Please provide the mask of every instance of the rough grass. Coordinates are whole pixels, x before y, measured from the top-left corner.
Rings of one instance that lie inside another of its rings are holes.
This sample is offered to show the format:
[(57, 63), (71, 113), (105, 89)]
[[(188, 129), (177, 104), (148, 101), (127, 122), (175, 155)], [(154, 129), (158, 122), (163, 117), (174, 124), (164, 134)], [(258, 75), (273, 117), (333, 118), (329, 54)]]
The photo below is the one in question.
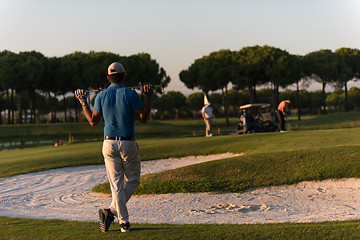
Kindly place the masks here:
[(104, 233), (99, 230), (99, 224), (94, 222), (83, 222), (52, 220), (40, 220), (0, 217), (0, 239), (26, 240), (39, 239), (45, 240), (52, 239), (72, 239), (83, 240), (94, 239), (132, 239), (136, 240), (151, 239), (161, 240), (184, 239), (197, 239), (201, 240), (222, 239), (247, 239), (251, 240), (272, 239), (280, 240), (299, 239), (307, 240), (316, 239), (341, 239), (354, 240), (360, 238), (360, 220), (336, 222), (308, 223), (292, 223), (243, 225), (229, 224), (184, 224), (180, 225), (160, 224), (132, 224), (132, 231), (128, 233), (121, 233), (118, 229), (118, 224), (111, 225), (108, 232)]
[[(278, 152), (266, 154), (258, 154), (208, 162), (162, 172), (154, 174), (149, 174), (142, 177), (142, 182), (135, 194), (157, 194), (182, 192), (242, 192), (250, 188), (279, 185), (290, 184), (308, 180), (341, 179), (345, 177), (352, 178), (360, 177), (360, 150), (358, 146), (340, 146), (338, 147), (313, 149), (308, 151), (299, 150), (295, 150), (287, 152)], [(107, 182), (93, 189), (93, 191), (111, 193)]]
[(347, 128), (360, 127), (360, 112), (339, 112), (337, 113), (333, 113), (325, 115), (321, 115), (303, 116), (301, 117), (301, 121), (298, 121), (296, 116), (290, 116), (289, 121), (291, 125), (291, 130), (311, 130), (328, 129), (343, 128)]

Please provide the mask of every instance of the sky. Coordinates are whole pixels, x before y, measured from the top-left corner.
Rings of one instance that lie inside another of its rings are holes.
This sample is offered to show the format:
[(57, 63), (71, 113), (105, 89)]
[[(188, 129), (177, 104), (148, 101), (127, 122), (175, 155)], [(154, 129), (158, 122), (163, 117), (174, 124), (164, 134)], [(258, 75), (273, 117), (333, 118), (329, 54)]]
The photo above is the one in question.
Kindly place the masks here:
[[(304, 55), (322, 49), (334, 50), (344, 47), (360, 49), (360, 0), (216, 0), (50, 0), (0, 0), (0, 51), (8, 50), (16, 53), (35, 50), (49, 57), (60, 57), (74, 52), (105, 51), (127, 56), (139, 53), (149, 53), (172, 79), (166, 90), (179, 91), (186, 95), (198, 90), (189, 90), (179, 79), (179, 72), (187, 69), (197, 59), (221, 49), (239, 50), (244, 47), (259, 45), (267, 45), (285, 50), (292, 54)], [(312, 89), (322, 88), (313, 83)], [(351, 84), (360, 88), (360, 82)]]

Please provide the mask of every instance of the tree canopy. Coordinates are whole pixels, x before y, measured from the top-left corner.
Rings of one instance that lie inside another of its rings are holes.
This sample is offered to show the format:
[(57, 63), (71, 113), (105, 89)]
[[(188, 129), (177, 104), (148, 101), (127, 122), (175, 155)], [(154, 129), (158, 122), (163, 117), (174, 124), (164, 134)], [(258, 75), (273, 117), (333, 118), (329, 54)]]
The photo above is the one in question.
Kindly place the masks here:
[[(0, 54), (0, 91), (6, 91), (9, 96), (9, 91), (14, 92), (17, 100), (17, 109), (18, 113), (17, 120), (20, 124), (22, 121), (22, 109), (24, 105), (22, 102), (24, 94), (31, 96), (30, 105), (32, 113), (31, 115), (35, 115), (36, 92), (45, 95), (50, 99), (51, 95), (55, 96), (62, 95), (64, 100), (66, 95), (73, 92), (77, 88), (89, 89), (106, 88), (110, 83), (106, 78), (108, 66), (113, 62), (118, 61), (124, 64), (127, 74), (127, 86), (135, 86), (147, 83), (166, 87), (171, 80), (164, 69), (148, 54), (144, 53), (128, 56), (121, 56), (117, 54), (106, 52), (96, 52), (92, 51), (88, 53), (76, 52), (60, 57), (54, 57), (48, 58), (38, 52), (33, 51), (29, 52), (21, 52), (17, 54), (7, 51), (2, 51)], [(67, 101), (63, 101), (65, 112)], [(56, 111), (55, 105), (52, 111)]]
[[(297, 112), (300, 120), (301, 111), (308, 107), (306, 111), (314, 113), (320, 105), (322, 114), (335, 108), (335, 103), (345, 106), (336, 108), (341, 110), (358, 109), (357, 104), (353, 102), (358, 98), (358, 89), (348, 89), (348, 81), (358, 81), (360, 74), (360, 50), (349, 48), (340, 48), (333, 52), (327, 49), (311, 52), (303, 56), (290, 54), (285, 50), (267, 45), (261, 46), (247, 46), (235, 51), (223, 49), (194, 60), (187, 69), (182, 70), (179, 74), (180, 80), (190, 89), (198, 88), (203, 91), (187, 98), (179, 92), (171, 92), (154, 99), (154, 103), (163, 116), (184, 116), (192, 113), (196, 117), (198, 106), (203, 104), (203, 94), (210, 96), (214, 111), (218, 114), (224, 114), (228, 124), (229, 115), (236, 112), (237, 102), (253, 103), (265, 100), (271, 102), (275, 109), (278, 103), (285, 98), (292, 98), (292, 108), (297, 107)], [(75, 111), (76, 120), (80, 109), (75, 97), (69, 98), (75, 89), (79, 88), (90, 89), (105, 88), (110, 84), (106, 78), (107, 68), (113, 61), (119, 61), (125, 66), (126, 72), (127, 86), (134, 86), (150, 83), (165, 87), (170, 83), (170, 78), (162, 67), (147, 53), (140, 53), (128, 56), (123, 56), (109, 52), (76, 52), (60, 57), (46, 57), (41, 53), (33, 51), (15, 53), (5, 50), (0, 53), (0, 93), (2, 97), (0, 103), (0, 110), (6, 110), (8, 123), (22, 122), (22, 116), (27, 117), (29, 109), (31, 118), (40, 112), (51, 111), (51, 118), (56, 119), (56, 110), (65, 113), (65, 119)], [(301, 87), (306, 88), (305, 84), (313, 80), (319, 82), (322, 86), (322, 90), (310, 93), (304, 89), (300, 89), (300, 82), (304, 83)], [(292, 85), (296, 85), (296, 94), (285, 91), (280, 92), (280, 88), (286, 88)], [(332, 93), (327, 95), (324, 88), (329, 85), (338, 89)], [(49, 103), (47, 107), (38, 106), (40, 102)]]

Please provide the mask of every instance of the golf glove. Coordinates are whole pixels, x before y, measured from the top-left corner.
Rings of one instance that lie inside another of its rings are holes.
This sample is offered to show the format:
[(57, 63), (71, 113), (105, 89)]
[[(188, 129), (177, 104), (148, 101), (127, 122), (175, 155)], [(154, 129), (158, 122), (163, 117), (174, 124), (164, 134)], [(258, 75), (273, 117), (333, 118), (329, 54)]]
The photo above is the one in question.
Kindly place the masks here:
[(85, 90), (82, 89), (78, 89), (75, 91), (75, 95), (83, 107), (84, 106), (87, 104), (87, 93), (83, 91)]

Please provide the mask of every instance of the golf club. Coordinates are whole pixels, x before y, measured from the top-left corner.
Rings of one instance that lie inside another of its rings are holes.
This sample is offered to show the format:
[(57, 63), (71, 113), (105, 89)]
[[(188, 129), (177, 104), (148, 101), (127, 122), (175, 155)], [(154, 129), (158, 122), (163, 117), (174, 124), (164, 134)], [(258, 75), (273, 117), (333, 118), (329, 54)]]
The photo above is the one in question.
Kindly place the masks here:
[[(165, 92), (164, 88), (160, 85), (153, 85), (154, 89), (155, 89), (159, 88), (161, 92), (161, 94), (164, 94)], [(84, 92), (86, 93), (95, 92), (99, 92), (104, 90), (106, 89), (93, 89), (95, 90), (90, 90)], [(126, 88), (133, 89), (141, 89), (145, 86), (143, 85), (139, 85), (141, 86), (136, 86), (128, 87)]]
[(292, 131), (291, 128), (291, 126), (288, 120), (287, 119), (286, 117), (287, 126), (288, 125), (290, 133)]

